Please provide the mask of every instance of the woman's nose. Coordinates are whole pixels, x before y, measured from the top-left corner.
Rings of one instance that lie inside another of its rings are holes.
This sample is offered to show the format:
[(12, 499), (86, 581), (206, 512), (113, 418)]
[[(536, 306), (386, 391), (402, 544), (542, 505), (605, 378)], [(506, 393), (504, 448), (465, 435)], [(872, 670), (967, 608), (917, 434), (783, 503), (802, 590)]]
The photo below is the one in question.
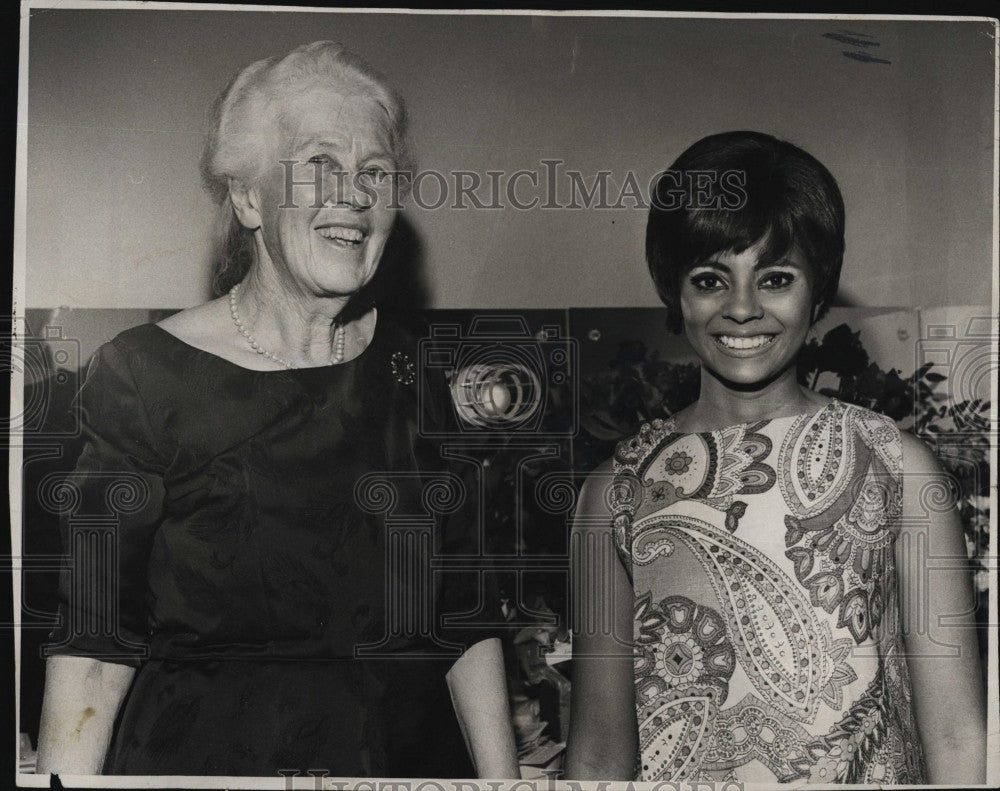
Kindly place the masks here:
[(724, 310), (724, 316), (738, 323), (742, 323), (762, 317), (762, 309), (756, 289), (751, 286), (738, 286), (730, 291), (729, 299), (726, 304)]
[(372, 196), (366, 192), (360, 182), (362, 177), (360, 172), (345, 172), (339, 174), (334, 183), (334, 188), (330, 197), (327, 202), (330, 205), (349, 208), (355, 210), (365, 210), (371, 207)]

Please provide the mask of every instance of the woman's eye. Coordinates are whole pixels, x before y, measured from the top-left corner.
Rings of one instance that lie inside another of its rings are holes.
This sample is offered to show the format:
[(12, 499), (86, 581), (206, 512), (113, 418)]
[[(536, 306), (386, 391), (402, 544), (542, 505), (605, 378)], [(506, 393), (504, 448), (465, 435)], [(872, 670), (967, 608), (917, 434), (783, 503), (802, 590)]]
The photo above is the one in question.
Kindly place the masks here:
[(795, 281), (795, 277), (792, 273), (782, 272), (769, 273), (769, 274), (762, 279), (761, 284), (764, 288), (773, 289), (778, 289), (786, 287)]
[(709, 273), (695, 275), (689, 280), (696, 290), (703, 291), (712, 291), (716, 290), (724, 285), (722, 281), (717, 275)]
[(383, 168), (376, 166), (370, 166), (359, 172), (361, 176), (373, 182), (376, 182), (385, 177), (386, 172)]
[(325, 154), (318, 154), (308, 158), (308, 163), (325, 167), (330, 166), (333, 162), (330, 156)]

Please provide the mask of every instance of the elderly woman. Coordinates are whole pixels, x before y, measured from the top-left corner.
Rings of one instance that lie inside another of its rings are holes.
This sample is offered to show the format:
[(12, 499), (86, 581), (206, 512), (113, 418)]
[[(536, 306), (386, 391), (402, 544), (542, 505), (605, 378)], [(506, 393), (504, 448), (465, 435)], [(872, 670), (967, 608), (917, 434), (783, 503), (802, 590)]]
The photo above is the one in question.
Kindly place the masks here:
[[(481, 777), (517, 777), (499, 640), (480, 631), (398, 629), (399, 610), (427, 599), (388, 564), (386, 517), (359, 484), (373, 472), (395, 487), (401, 512), (420, 506), (419, 483), (444, 471), (439, 451), (420, 432), (448, 397), (440, 383), (415, 379), (416, 337), (390, 316), (357, 298), (379, 266), (397, 206), (393, 174), (407, 165), (403, 105), (379, 75), (336, 43), (317, 42), (244, 68), (218, 98), (203, 159), (204, 180), (220, 203), (226, 237), (215, 278), (221, 298), (123, 333), (98, 351), (80, 396), (88, 441), (70, 483), (78, 489), (82, 511), (99, 512), (109, 479), (129, 482), (141, 496), (119, 515), (116, 538), (119, 573), (97, 589), (112, 599), (113, 629), (64, 583), (64, 628), (54, 633), (48, 663), (37, 771), (83, 774), (250, 775), (321, 771), (337, 776), (469, 776), (462, 734)], [(435, 547), (459, 547), (477, 525), (453, 519), (434, 528)], [(438, 590), (434, 601), (467, 611), (472, 603)], [(104, 628), (71, 629), (88, 619)]]
[(794, 145), (751, 131), (705, 137), (689, 148), (658, 180), (647, 225), (647, 261), (675, 329), (682, 328), (701, 363), (701, 391), (695, 403), (670, 417), (642, 426), (584, 486), (576, 529), (576, 589), (590, 593), (589, 623), (614, 625), (612, 629), (590, 628), (581, 617), (575, 645), (574, 698), (566, 771), (574, 778), (886, 784), (984, 782), (985, 726), (969, 575), (954, 563), (927, 579), (924, 557), (965, 557), (962, 530), (953, 508), (926, 506), (948, 487), (930, 450), (882, 415), (819, 395), (796, 381), (796, 360), (809, 331), (836, 294), (844, 247), (845, 208), (835, 179), (819, 161)]

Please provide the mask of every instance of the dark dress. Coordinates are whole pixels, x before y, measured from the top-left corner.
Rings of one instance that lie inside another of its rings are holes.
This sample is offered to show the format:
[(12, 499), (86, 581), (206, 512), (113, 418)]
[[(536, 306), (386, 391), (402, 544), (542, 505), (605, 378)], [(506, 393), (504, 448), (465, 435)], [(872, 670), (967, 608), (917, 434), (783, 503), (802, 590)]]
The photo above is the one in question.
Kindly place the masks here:
[(66, 537), (76, 570), (64, 573), (61, 585), (62, 625), (53, 635), (49, 654), (90, 656), (131, 665), (139, 669), (122, 709), (104, 769), (105, 774), (276, 776), (279, 771), (325, 770), (332, 776), (468, 777), (473, 775), (443, 677), (465, 646), (496, 634), (496, 630), (443, 627), (431, 615), (474, 609), (485, 601), (472, 574), (429, 572), (428, 557), (477, 551), (466, 539), (476, 533), (456, 505), (454, 482), (427, 430), (442, 414), (448, 394), (442, 383), (417, 378), (417, 333), (381, 312), (373, 340), (361, 356), (338, 366), (282, 371), (251, 371), (188, 345), (154, 324), (125, 331), (98, 351), (80, 396), (87, 442), (75, 472), (66, 485)]

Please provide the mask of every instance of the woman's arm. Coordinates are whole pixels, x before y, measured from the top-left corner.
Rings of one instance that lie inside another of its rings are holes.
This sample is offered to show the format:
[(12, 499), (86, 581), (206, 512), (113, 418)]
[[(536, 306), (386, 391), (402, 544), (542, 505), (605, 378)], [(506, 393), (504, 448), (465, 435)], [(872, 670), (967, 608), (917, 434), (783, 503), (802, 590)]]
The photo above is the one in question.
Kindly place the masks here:
[(977, 637), (973, 615), (974, 603), (962, 526), (951, 501), (937, 507), (950, 489), (935, 457), (918, 439), (903, 433), (903, 518), (896, 548), (907, 660), (912, 680), (916, 718), (928, 768), (928, 782), (935, 784), (980, 784), (985, 782), (986, 722)]
[(607, 462), (592, 473), (583, 486), (571, 536), (571, 567), (573, 598), (573, 675), (572, 710), (566, 762), (566, 778), (582, 780), (609, 780), (634, 779), (638, 741), (633, 678), (633, 590), (627, 575), (615, 552), (610, 514), (605, 503), (605, 491), (612, 481), (611, 465)]
[(120, 705), (127, 693), (135, 672), (133, 667), (85, 657), (69, 656), (54, 656), (47, 660), (45, 686), (41, 717), (36, 772), (87, 775), (100, 774), (111, 739), (113, 727)]
[(457, 718), (479, 777), (495, 779), (516, 779), (520, 777), (508, 698), (502, 648), (499, 638), (492, 638), (478, 642), (470, 647), (448, 672), (446, 677)]

